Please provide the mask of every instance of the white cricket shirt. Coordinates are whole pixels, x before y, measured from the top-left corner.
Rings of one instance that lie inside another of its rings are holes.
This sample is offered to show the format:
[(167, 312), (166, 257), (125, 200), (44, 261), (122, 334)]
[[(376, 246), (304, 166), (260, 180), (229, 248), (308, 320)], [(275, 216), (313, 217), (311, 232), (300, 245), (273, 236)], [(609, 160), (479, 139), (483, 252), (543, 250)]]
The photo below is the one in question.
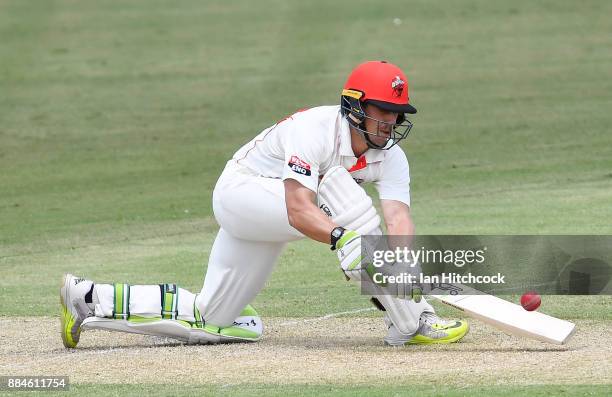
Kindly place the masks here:
[(388, 150), (368, 149), (359, 159), (355, 157), (351, 144), (351, 136), (348, 121), (341, 115), (340, 106), (321, 106), (298, 112), (266, 129), (236, 152), (232, 159), (264, 177), (277, 178), (284, 180), (289, 178), (294, 179), (316, 193), (320, 176), (324, 175), (331, 167), (341, 165), (347, 169), (358, 183), (373, 182), (381, 199), (396, 200), (410, 205), (410, 182), (408, 161), (402, 149), (397, 144)]

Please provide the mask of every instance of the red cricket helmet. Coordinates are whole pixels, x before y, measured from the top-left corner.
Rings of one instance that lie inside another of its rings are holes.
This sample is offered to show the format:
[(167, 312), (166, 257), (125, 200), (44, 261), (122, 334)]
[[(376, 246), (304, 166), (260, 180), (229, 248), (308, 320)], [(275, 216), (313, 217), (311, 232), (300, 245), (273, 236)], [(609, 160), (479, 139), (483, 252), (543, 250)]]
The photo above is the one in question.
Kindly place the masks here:
[(413, 114), (418, 112), (413, 106), (409, 104), (408, 81), (405, 75), (401, 69), (395, 65), (384, 61), (370, 61), (361, 64), (356, 67), (349, 76), (344, 86), (343, 97), (347, 91), (358, 91), (362, 94), (358, 99), (363, 103), (370, 103), (384, 110), (399, 113), (406, 113)]
[[(342, 91), (341, 100), (341, 112), (355, 129), (363, 135), (370, 148), (387, 150), (406, 137), (412, 128), (412, 123), (406, 119), (406, 113), (413, 114), (418, 111), (409, 102), (408, 85), (406, 76), (399, 67), (385, 61), (370, 61), (358, 65), (349, 76)], [(364, 121), (367, 117), (362, 104), (370, 104), (384, 110), (399, 114), (393, 126), (393, 130), (385, 145), (375, 144), (371, 137), (380, 136), (381, 124), (389, 124), (377, 119), (378, 126), (376, 131), (366, 131)]]

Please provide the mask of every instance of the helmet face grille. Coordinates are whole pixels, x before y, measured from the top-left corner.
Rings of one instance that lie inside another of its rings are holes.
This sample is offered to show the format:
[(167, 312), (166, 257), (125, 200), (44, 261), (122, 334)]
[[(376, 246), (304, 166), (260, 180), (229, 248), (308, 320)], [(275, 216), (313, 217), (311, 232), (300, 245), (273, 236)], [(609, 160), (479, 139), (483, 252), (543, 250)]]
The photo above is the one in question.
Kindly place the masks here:
[[(390, 123), (367, 116), (365, 118), (376, 121), (377, 125), (376, 132), (370, 132), (360, 126), (355, 127), (365, 138), (368, 145), (371, 149), (387, 150), (391, 148), (407, 137), (412, 128), (413, 124), (408, 120), (404, 118), (401, 123)], [(379, 145), (371, 140), (375, 137), (385, 137), (386, 139), (384, 145)]]
[[(373, 149), (384, 150), (388, 150), (407, 137), (413, 125), (405, 116), (403, 113), (398, 115), (397, 121), (393, 123), (386, 122), (366, 115), (359, 100), (351, 96), (343, 95), (341, 99), (341, 112), (347, 119), (350, 125), (364, 137), (368, 146)], [(365, 123), (366, 119), (376, 122), (376, 128), (375, 132), (366, 131)], [(385, 137), (385, 143), (381, 145), (375, 143), (371, 138)]]

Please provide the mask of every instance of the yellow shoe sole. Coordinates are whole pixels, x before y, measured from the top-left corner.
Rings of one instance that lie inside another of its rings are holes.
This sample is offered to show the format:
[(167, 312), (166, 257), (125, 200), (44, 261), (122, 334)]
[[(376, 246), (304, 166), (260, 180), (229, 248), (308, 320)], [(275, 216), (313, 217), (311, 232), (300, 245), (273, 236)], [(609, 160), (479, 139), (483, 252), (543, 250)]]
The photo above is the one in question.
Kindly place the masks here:
[(61, 328), (60, 331), (63, 343), (66, 348), (75, 348), (78, 342), (78, 335), (80, 335), (80, 328), (78, 329), (77, 334), (77, 338), (76, 342), (73, 338), (71, 330), (75, 323), (75, 319), (67, 307), (65, 300), (66, 285), (67, 279), (70, 275), (64, 275), (60, 292), (60, 301), (62, 309), (60, 315)]

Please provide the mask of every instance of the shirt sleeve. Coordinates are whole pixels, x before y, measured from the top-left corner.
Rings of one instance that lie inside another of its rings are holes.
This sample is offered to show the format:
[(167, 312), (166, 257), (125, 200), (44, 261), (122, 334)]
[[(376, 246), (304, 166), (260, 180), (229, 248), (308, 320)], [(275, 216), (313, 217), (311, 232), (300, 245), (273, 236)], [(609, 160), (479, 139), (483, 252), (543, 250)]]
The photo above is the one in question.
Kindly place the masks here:
[(300, 126), (298, 121), (292, 121), (295, 125), (286, 136), (284, 144), (285, 148), (285, 161), (282, 176), (283, 180), (290, 179), (294, 179), (310, 190), (317, 192), (320, 165), (325, 161), (328, 156), (329, 146), (326, 142), (325, 137), (326, 130), (315, 128), (307, 128), (307, 126)]
[(398, 145), (389, 150), (383, 162), (380, 178), (374, 184), (379, 194), (380, 199), (401, 201), (410, 207), (410, 183), (409, 166), (407, 158), (404, 152)]

